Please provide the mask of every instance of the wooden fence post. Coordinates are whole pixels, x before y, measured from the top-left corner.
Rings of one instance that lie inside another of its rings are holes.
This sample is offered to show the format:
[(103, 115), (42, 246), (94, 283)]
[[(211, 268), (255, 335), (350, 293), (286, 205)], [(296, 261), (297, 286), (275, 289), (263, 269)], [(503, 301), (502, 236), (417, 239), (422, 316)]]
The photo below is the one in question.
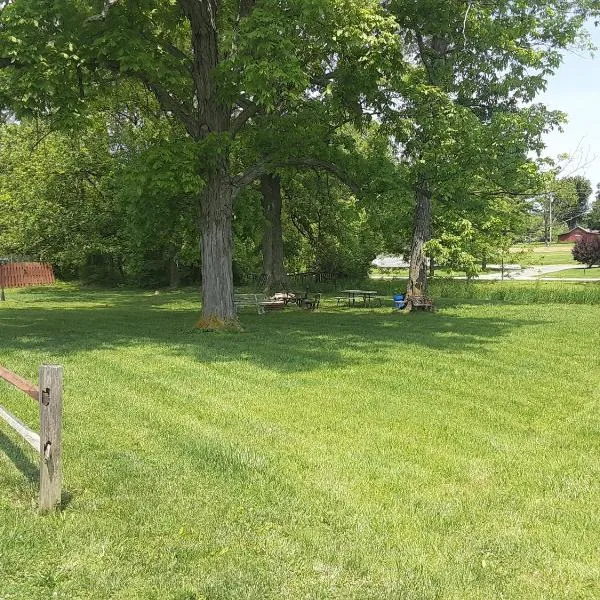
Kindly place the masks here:
[(42, 513), (59, 508), (61, 501), (62, 475), (61, 470), (62, 405), (63, 383), (63, 367), (56, 365), (41, 365), (39, 372), (40, 437), (40, 479), (39, 508)]
[(4, 278), (4, 262), (0, 260), (0, 301), (5, 301)]

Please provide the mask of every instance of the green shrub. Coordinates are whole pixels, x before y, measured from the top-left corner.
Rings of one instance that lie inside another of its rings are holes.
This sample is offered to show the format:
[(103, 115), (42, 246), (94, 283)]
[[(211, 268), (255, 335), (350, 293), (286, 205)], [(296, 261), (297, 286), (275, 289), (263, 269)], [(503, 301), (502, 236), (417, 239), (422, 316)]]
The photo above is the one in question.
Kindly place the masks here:
[(578, 262), (586, 264), (590, 267), (596, 264), (600, 266), (600, 235), (596, 235), (594, 236), (587, 236), (578, 240), (572, 250), (573, 257)]
[[(534, 282), (470, 281), (436, 278), (430, 282), (429, 293), (435, 300), (463, 300), (469, 302), (487, 302), (494, 303), (533, 304), (561, 303), (566, 304), (600, 304), (600, 284), (592, 282), (570, 283), (540, 281)], [(346, 288), (376, 290), (383, 296), (391, 297), (394, 293), (406, 290), (406, 279), (375, 280), (367, 279), (338, 280), (335, 287), (342, 290)], [(322, 291), (328, 291), (327, 286), (321, 285)], [(333, 292), (334, 287), (329, 286)]]

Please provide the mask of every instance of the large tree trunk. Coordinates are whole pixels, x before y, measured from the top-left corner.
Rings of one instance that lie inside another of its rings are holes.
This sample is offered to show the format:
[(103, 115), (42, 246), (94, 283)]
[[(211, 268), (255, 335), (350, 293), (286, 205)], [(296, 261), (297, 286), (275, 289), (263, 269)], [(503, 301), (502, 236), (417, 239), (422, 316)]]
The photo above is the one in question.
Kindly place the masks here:
[[(411, 310), (410, 296), (427, 296), (427, 258), (424, 246), (431, 239), (432, 216), (432, 183), (422, 174), (417, 181), (415, 188), (416, 202), (414, 220), (407, 294), (408, 300), (407, 309)], [(426, 42), (421, 33), (417, 31), (416, 35), (420, 58), (430, 83), (433, 86), (443, 88), (446, 57), (449, 45), (448, 40), (441, 36), (436, 34), (431, 37), (430, 48), (426, 47)], [(426, 129), (421, 129), (418, 138), (420, 144), (426, 146), (428, 142)], [(430, 110), (434, 111), (436, 107), (432, 106)]]
[(279, 176), (271, 174), (266, 174), (261, 177), (261, 188), (263, 199), (263, 207), (265, 222), (263, 237), (263, 271), (267, 278), (268, 286), (281, 287), (284, 277), (283, 256), (283, 239), (281, 217), (282, 202), (281, 193), (281, 182)]
[(270, 286), (273, 278), (272, 231), (272, 207), (270, 195), (270, 188), (267, 175), (261, 176), (261, 187), (263, 214), (264, 220), (262, 242), (263, 268), (263, 274), (265, 275), (267, 285)]
[(218, 327), (236, 320), (236, 313), (233, 300), (234, 294), (232, 264), (232, 233), (233, 189), (224, 170), (217, 170), (208, 176), (201, 203), (202, 263), (202, 321), (199, 326), (210, 328)]
[[(224, 149), (222, 156), (212, 156), (216, 164), (210, 164), (202, 174), (206, 181), (201, 200), (202, 302), (202, 319), (197, 326), (209, 329), (218, 328), (237, 321), (234, 300), (232, 258), (232, 236), (233, 190), (229, 176), (228, 158)], [(229, 131), (231, 122), (231, 108), (222, 98), (215, 73), (220, 61), (218, 28), (220, 19), (219, 14), (222, 0), (178, 0), (190, 24), (193, 55), (191, 70), (194, 87), (195, 120), (198, 126), (196, 130), (192, 129), (190, 135), (199, 142), (210, 136), (218, 136)]]
[(179, 287), (180, 281), (180, 277), (179, 268), (177, 260), (177, 255), (178, 249), (175, 245), (171, 245), (167, 248), (166, 255), (167, 270), (169, 281), (169, 286), (171, 289), (175, 289)]
[(407, 290), (407, 296), (423, 296), (427, 295), (427, 259), (424, 247), (430, 237), (432, 213), (432, 198), (427, 182), (420, 182), (416, 189), (416, 203), (410, 261), (409, 276)]
[(273, 265), (273, 281), (280, 286), (283, 284), (285, 274), (284, 265), (283, 236), (281, 212), (282, 208), (281, 182), (279, 177), (275, 175), (274, 179), (275, 185), (273, 198), (272, 227), (272, 243)]
[(169, 276), (169, 287), (172, 289), (177, 289), (180, 284), (180, 275), (177, 260), (173, 257), (168, 258)]

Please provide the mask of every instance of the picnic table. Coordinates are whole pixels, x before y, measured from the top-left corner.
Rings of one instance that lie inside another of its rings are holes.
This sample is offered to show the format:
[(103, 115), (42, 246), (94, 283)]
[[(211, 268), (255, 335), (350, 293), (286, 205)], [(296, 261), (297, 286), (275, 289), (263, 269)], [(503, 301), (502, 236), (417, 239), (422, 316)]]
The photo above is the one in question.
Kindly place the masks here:
[(342, 290), (341, 292), (347, 295), (348, 306), (354, 306), (358, 297), (359, 301), (362, 297), (363, 306), (371, 305), (372, 300), (377, 297), (378, 292), (370, 290)]
[(270, 297), (270, 301), (282, 301), (286, 307), (290, 303), (297, 303), (297, 298), (295, 294), (291, 292), (279, 292)]

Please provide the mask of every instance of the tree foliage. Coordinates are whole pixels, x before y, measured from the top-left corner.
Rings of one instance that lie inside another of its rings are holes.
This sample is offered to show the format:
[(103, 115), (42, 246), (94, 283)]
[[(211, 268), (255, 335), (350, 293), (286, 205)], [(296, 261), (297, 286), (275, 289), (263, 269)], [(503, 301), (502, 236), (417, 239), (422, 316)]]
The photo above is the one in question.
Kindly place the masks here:
[(4, 253), (22, 254), (53, 262), (61, 270), (68, 273), (77, 265), (82, 265), (94, 257), (104, 257), (108, 263), (113, 260), (121, 243), (119, 236), (119, 211), (106, 185), (106, 177), (111, 167), (111, 158), (108, 152), (107, 132), (98, 127), (90, 127), (85, 135), (77, 139), (54, 131), (35, 122), (6, 125), (0, 128), (0, 188), (3, 194), (3, 209), (0, 213), (0, 247)]
[(576, 175), (565, 178), (567, 182), (571, 183), (575, 191), (576, 197), (576, 203), (564, 211), (561, 217), (570, 229), (576, 226), (578, 222), (583, 221), (588, 210), (589, 199), (593, 191), (591, 182), (585, 177), (581, 175)]
[(590, 229), (596, 230), (600, 230), (600, 184), (598, 184), (596, 193), (595, 197), (588, 215), (587, 216), (587, 224)]
[(576, 242), (572, 250), (573, 257), (578, 262), (586, 264), (590, 267), (594, 265), (600, 265), (600, 235), (589, 235), (581, 238)]
[[(521, 230), (526, 198), (535, 194), (543, 183), (530, 151), (542, 152), (542, 132), (560, 123), (564, 116), (533, 101), (560, 62), (563, 48), (581, 41), (582, 24), (595, 8), (591, 1), (504, 0), (492, 4), (449, 0), (175, 0), (166, 3), (153, 0), (60, 0), (14, 0), (3, 4), (0, 13), (0, 104), (19, 122), (7, 127), (5, 135), (26, 135), (23, 128), (40, 122), (57, 134), (47, 140), (49, 161), (38, 160), (35, 189), (20, 196), (6, 176), (1, 194), (38, 227), (44, 211), (25, 198), (41, 197), (81, 229), (68, 240), (52, 239), (52, 227), (48, 226), (48, 247), (63, 252), (59, 260), (84, 263), (93, 255), (112, 256), (123, 273), (143, 273), (147, 264), (202, 266), (203, 314), (209, 321), (233, 319), (233, 265), (258, 266), (268, 226), (256, 184), (262, 178), (277, 178), (283, 184), (282, 226), (289, 266), (356, 272), (364, 269), (377, 249), (404, 249), (412, 244), (412, 290), (426, 287), (425, 259), (428, 252), (471, 272)], [(26, 236), (6, 224), (5, 247), (24, 248)], [(70, 184), (61, 197), (58, 179), (42, 175), (61, 168)], [(578, 209), (582, 207), (586, 184), (572, 180)], [(47, 251), (37, 241), (30, 248), (40, 255)], [(95, 166), (93, 185), (88, 176), (90, 162)]]
[(228, 320), (234, 319), (232, 268), (232, 202), (241, 189), (281, 161), (281, 152), (266, 156), (259, 147), (247, 154), (235, 150), (248, 144), (243, 135), (256, 122), (278, 116), (301, 115), (304, 107), (315, 105), (317, 97), (327, 97), (330, 112), (360, 115), (364, 98), (379, 95), (380, 68), (396, 54), (397, 41), (393, 33), (395, 24), (375, 0), (326, 0), (305, 1), (245, 0), (180, 0), (170, 3), (131, 0), (105, 1), (103, 5), (71, 0), (51, 4), (40, 0), (15, 0), (1, 10), (0, 67), (4, 67), (0, 81), (2, 98), (18, 115), (33, 114), (64, 123), (68, 118), (85, 118), (93, 99), (113, 90), (115, 82), (132, 81), (148, 90), (166, 115), (193, 142), (197, 174), (201, 181), (195, 190), (202, 238), (203, 313), (207, 319)]
[[(386, 114), (386, 120), (396, 138), (402, 159), (409, 165), (415, 200), (415, 212), (408, 293), (419, 295), (426, 292), (427, 276), (426, 264), (427, 244), (433, 235), (444, 236), (443, 231), (432, 232), (433, 216), (445, 207), (454, 212), (452, 204), (461, 205), (469, 196), (514, 197), (532, 195), (539, 186), (534, 162), (528, 158), (530, 150), (543, 151), (542, 133), (562, 121), (563, 115), (531, 102), (561, 61), (561, 50), (579, 40), (582, 24), (591, 7), (587, 2), (524, 2), (509, 0), (492, 3), (465, 3), (452, 0), (413, 3), (400, 0), (391, 0), (388, 4), (399, 24), (408, 59), (408, 66), (400, 71), (395, 87), (400, 96)], [(462, 236), (445, 235), (446, 241)], [(460, 219), (450, 223), (465, 223)]]

